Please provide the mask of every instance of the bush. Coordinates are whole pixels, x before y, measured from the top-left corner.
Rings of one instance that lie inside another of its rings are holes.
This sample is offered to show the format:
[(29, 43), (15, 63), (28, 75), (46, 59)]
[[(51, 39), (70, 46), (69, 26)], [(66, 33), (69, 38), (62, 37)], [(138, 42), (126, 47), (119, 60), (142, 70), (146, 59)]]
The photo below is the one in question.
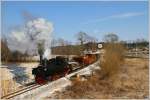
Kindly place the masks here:
[(88, 97), (87, 96), (88, 92), (91, 91), (95, 91), (97, 88), (97, 77), (91, 77), (87, 79), (89, 80), (81, 81), (81, 76), (78, 80), (78, 78), (73, 80), (72, 82), (72, 86), (68, 87), (67, 90), (68, 95), (64, 95), (67, 96), (64, 98), (69, 98), (73, 99), (71, 98), (77, 99), (81, 99), (90, 98)]
[(100, 64), (101, 69), (102, 77), (107, 77), (108, 75), (108, 77), (113, 75), (117, 73), (118, 73), (119, 70), (121, 65), (124, 61), (124, 55), (125, 49), (123, 45), (119, 43), (110, 43), (106, 44), (106, 45), (104, 49), (105, 51), (104, 56), (104, 60), (100, 63), (101, 65)]

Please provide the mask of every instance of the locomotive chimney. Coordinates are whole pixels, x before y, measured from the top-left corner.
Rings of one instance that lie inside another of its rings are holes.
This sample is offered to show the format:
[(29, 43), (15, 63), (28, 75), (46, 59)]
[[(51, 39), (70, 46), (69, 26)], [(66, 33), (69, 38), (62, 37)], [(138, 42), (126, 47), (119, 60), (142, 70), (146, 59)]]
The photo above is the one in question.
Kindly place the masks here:
[(42, 54), (40, 54), (40, 66), (42, 63)]

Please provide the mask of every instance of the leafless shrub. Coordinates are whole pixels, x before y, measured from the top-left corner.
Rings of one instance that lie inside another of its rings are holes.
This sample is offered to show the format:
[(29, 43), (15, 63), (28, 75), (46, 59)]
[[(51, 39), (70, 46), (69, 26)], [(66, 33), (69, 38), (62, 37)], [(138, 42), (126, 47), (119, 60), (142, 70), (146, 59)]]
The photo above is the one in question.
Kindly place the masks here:
[[(79, 79), (78, 78), (73, 80), (72, 83), (73, 84), (65, 89), (68, 91), (64, 91), (62, 95), (58, 95), (60, 96), (55, 98), (59, 98), (63, 99), (62, 98), (66, 99), (66, 98), (70, 99), (68, 98), (73, 99), (87, 99), (100, 98), (101, 96), (93, 95), (92, 97), (92, 94), (97, 93), (95, 92), (101, 91), (101, 95), (105, 94), (109, 94), (108, 95), (114, 91), (110, 91), (110, 88), (112, 88), (110, 84), (112, 84), (109, 81), (105, 80), (99, 80), (99, 75), (95, 75), (90, 77), (86, 80), (88, 81), (82, 81)], [(108, 98), (108, 96), (102, 96), (103, 99), (104, 98)]]
[(143, 69), (149, 69), (149, 63), (145, 63), (143, 66)]
[(10, 59), (11, 53), (10, 49), (8, 47), (7, 40), (6, 39), (2, 39), (1, 42), (1, 60), (5, 62), (6, 62)]
[(118, 43), (108, 43), (105, 47), (104, 60), (105, 61), (101, 62), (101, 70), (102, 76), (103, 78), (109, 76), (111, 76), (117, 73), (118, 73), (119, 70), (121, 66), (122, 63), (123, 65), (124, 59), (124, 52), (125, 50), (122, 44)]

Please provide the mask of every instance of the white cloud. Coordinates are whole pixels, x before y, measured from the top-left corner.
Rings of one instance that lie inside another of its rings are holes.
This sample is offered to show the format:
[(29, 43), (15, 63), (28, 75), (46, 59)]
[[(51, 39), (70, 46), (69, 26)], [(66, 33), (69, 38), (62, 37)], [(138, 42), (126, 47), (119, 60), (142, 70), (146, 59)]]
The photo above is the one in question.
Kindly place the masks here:
[(121, 19), (134, 17), (139, 16), (141, 16), (145, 14), (142, 12), (130, 12), (128, 13), (124, 13), (115, 15), (107, 16), (104, 18), (96, 19), (87, 21), (87, 22), (81, 24), (86, 24), (95, 23), (103, 21), (106, 21), (112, 19)]
[(112, 18), (128, 18), (130, 17), (141, 16), (145, 14), (141, 12), (133, 12), (131, 13), (126, 13), (112, 16), (109, 17)]

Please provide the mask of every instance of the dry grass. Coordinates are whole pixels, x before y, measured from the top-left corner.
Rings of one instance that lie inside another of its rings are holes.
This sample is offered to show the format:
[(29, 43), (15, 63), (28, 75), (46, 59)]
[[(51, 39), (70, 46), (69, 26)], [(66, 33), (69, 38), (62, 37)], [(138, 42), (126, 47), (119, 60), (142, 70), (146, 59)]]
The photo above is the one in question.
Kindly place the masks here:
[(72, 98), (76, 99), (79, 99), (84, 98), (82, 99), (86, 98), (90, 98), (91, 97), (86, 97), (89, 91), (96, 91), (95, 85), (96, 86), (98, 86), (97, 79), (98, 78), (94, 77), (92, 79), (92, 77), (87, 80), (89, 81), (82, 81), (78, 79), (73, 80), (72, 82), (72, 86), (67, 87), (67, 91), (69, 92), (63, 92), (64, 94), (63, 93), (64, 96), (60, 95), (56, 98), (66, 99), (65, 98), (71, 99)]
[(148, 72), (149, 74), (148, 64), (149, 60), (147, 59), (131, 58), (129, 59), (125, 59), (124, 65), (121, 66), (119, 71), (118, 74), (115, 74), (114, 77), (101, 79), (99, 72), (93, 76), (87, 79), (87, 81), (82, 81), (78, 79), (77, 79), (73, 81), (73, 85), (66, 88), (66, 90), (62, 92), (58, 92), (53, 95), (53, 96), (47, 98), (66, 99), (113, 99), (117, 98), (124, 99), (122, 98), (131, 99), (141, 99), (148, 98), (149, 92), (149, 83), (148, 78), (149, 80)]
[(109, 76), (111, 76), (117, 73), (118, 73), (119, 69), (120, 71), (120, 66), (123, 64), (124, 60), (124, 55), (125, 49), (122, 44), (116, 43), (118, 44), (110, 43), (108, 44), (107, 44), (105, 48), (103, 49), (105, 49), (104, 58), (103, 58), (104, 60), (100, 62), (101, 72), (100, 72), (103, 78)]
[(16, 84), (17, 83), (13, 80), (1, 80), (1, 96), (7, 95), (7, 94), (16, 90), (17, 89)]

